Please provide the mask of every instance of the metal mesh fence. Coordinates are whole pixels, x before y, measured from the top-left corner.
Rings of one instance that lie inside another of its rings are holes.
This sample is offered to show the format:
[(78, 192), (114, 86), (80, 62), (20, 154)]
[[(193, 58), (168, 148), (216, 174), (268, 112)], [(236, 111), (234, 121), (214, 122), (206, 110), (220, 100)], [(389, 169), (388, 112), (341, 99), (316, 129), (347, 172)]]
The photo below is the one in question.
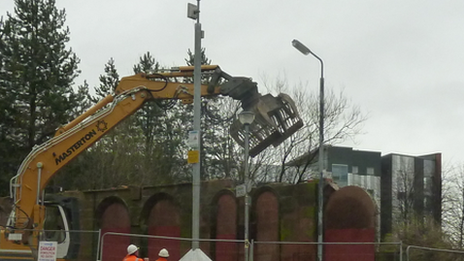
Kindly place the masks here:
[[(188, 253), (192, 246), (193, 239), (189, 238), (183, 238), (146, 235), (108, 232), (102, 235), (100, 252), (98, 260), (107, 261), (120, 261), (125, 255), (125, 250), (128, 244), (133, 243), (141, 247), (140, 252), (140, 257), (148, 257), (150, 261), (158, 259), (158, 252), (163, 248), (167, 248), (170, 254), (169, 260), (178, 260)], [(211, 259), (217, 261), (244, 261), (244, 240), (224, 239), (198, 239), (200, 250)]]
[[(168, 245), (172, 246), (167, 248), (171, 252), (170, 260), (178, 260), (186, 254), (191, 248), (192, 238), (182, 238), (129, 234), (108, 232), (102, 236), (102, 250), (99, 260), (106, 261), (115, 261), (120, 259), (123, 253), (115, 254), (115, 251), (107, 250), (116, 242), (122, 242), (125, 237), (125, 246), (127, 246), (128, 242), (135, 243), (142, 247), (140, 253), (142, 257), (149, 257), (150, 260), (156, 260), (158, 251)], [(324, 261), (349, 261), (353, 260), (362, 261), (371, 261), (375, 260), (386, 261), (402, 260), (402, 248), (400, 242), (387, 243), (357, 242), (345, 242), (333, 243), (323, 243), (324, 255)], [(317, 261), (317, 242), (288, 242), (252, 241), (249, 246), (250, 250), (249, 261)], [(245, 240), (221, 239), (200, 239), (200, 249), (211, 259), (217, 261), (241, 261), (245, 260)]]
[(433, 261), (437, 260), (444, 261), (464, 261), (464, 251), (462, 250), (445, 249), (416, 246), (408, 246), (406, 249), (406, 261)]
[[(127, 246), (132, 243), (140, 246), (140, 257), (147, 257), (152, 261), (156, 260), (160, 249), (167, 248), (170, 253), (169, 260), (176, 261), (180, 259), (192, 249), (192, 238), (183, 238), (109, 232), (103, 233), (99, 231), (73, 231), (57, 230), (35, 231), (31, 230), (32, 234), (43, 241), (55, 241), (58, 245), (58, 255), (70, 260), (89, 261), (121, 261), (126, 254)], [(350, 260), (363, 261), (402, 261), (402, 247), (401, 242), (386, 243), (358, 242), (329, 242), (323, 243), (324, 261), (346, 261)], [(317, 261), (317, 242), (290, 242), (252, 241), (249, 245), (249, 261)], [(231, 235), (230, 239), (225, 238), (219, 239), (198, 239), (200, 248), (212, 261), (245, 261), (245, 240), (235, 240)], [(409, 246), (406, 252), (408, 261), (425, 260), (453, 260), (464, 261), (464, 251), (445, 252), (441, 249), (434, 249)], [(32, 245), (29, 251), (37, 256), (37, 245)], [(68, 252), (60, 252), (60, 248), (64, 249)], [(27, 231), (14, 231), (19, 234)]]
[[(386, 260), (391, 261), (396, 260), (401, 261), (402, 250), (400, 242), (383, 243), (363, 242), (324, 242), (323, 245), (323, 251), (324, 261), (349, 261), (354, 260), (361, 261)], [(255, 241), (253, 244), (253, 261), (317, 261), (317, 242), (283, 242)]]

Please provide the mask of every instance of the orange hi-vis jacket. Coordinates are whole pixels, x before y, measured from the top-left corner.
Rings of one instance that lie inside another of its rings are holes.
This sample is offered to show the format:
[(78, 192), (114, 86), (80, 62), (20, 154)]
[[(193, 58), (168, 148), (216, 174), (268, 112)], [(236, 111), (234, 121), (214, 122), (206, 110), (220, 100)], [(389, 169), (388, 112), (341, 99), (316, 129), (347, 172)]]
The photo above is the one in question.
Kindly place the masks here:
[(125, 261), (143, 261), (143, 259), (141, 258), (139, 258), (135, 255), (128, 255), (122, 260)]

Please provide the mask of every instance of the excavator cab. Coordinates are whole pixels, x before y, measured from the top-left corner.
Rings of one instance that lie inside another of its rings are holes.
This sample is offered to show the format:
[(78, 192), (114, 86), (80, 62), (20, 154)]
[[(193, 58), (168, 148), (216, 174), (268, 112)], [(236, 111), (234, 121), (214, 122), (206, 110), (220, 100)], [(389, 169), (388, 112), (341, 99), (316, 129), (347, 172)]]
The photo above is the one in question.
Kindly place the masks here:
[[(32, 260), (33, 257), (37, 261), (38, 245), (38, 241), (56, 242), (56, 257), (59, 259), (68, 259), (73, 260), (78, 257), (80, 245), (80, 234), (75, 232), (80, 230), (79, 209), (79, 204), (77, 199), (72, 197), (66, 197), (58, 195), (46, 195), (45, 200), (38, 203), (44, 206), (44, 219), (42, 229), (32, 228), (20, 228), (14, 227), (14, 210), (10, 216), (9, 224), (3, 232), (5, 237), (0, 239), (6, 248), (0, 251), (0, 260), (17, 260), (12, 257), (16, 257), (21, 260)], [(27, 220), (24, 224), (31, 222), (31, 220)], [(36, 242), (33, 238), (39, 239)], [(19, 244), (22, 242), (26, 244), (23, 245)]]
[(57, 195), (47, 195), (44, 204), (46, 207), (43, 229), (42, 240), (47, 241), (53, 241), (57, 242), (57, 258), (73, 259), (77, 258), (80, 245), (80, 234), (73, 232), (80, 230), (79, 209), (79, 203), (76, 198)]

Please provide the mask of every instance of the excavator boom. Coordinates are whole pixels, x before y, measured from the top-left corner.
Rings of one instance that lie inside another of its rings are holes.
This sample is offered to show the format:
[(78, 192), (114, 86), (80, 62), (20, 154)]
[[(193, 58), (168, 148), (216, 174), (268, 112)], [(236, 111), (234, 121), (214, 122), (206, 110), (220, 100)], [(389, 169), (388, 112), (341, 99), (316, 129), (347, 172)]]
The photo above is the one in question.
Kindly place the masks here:
[[(52, 139), (34, 148), (21, 164), (16, 176), (11, 179), (10, 186), (10, 192), (14, 202), (14, 209), (10, 217), (7, 233), (14, 233), (16, 229), (28, 229), (41, 230), (45, 214), (42, 193), (51, 178), (64, 166), (96, 142), (119, 123), (142, 107), (144, 103), (151, 100), (172, 99), (179, 99), (186, 103), (193, 103), (193, 84), (189, 82), (193, 76), (193, 66), (183, 66), (164, 72), (153, 74), (139, 74), (122, 78), (112, 95), (108, 96), (84, 113), (68, 124), (59, 128)], [(302, 122), (290, 97), (283, 95), (276, 97), (269, 95), (262, 96), (258, 91), (256, 83), (252, 82), (250, 78), (240, 77), (233, 77), (223, 71), (216, 65), (202, 66), (202, 75), (210, 77), (210, 84), (201, 85), (201, 97), (208, 97), (222, 95), (241, 101), (243, 110), (251, 110), (257, 115), (256, 120), (251, 129), (252, 137), (252, 143), (251, 156), (257, 155), (261, 151), (271, 145), (276, 146), (292, 134), (302, 126)], [(38, 232), (31, 235), (22, 236), (21, 243), (27, 245), (37, 243)], [(241, 145), (241, 128), (235, 121), (230, 132)], [(0, 248), (13, 243), (2, 242), (6, 236), (1, 236)]]

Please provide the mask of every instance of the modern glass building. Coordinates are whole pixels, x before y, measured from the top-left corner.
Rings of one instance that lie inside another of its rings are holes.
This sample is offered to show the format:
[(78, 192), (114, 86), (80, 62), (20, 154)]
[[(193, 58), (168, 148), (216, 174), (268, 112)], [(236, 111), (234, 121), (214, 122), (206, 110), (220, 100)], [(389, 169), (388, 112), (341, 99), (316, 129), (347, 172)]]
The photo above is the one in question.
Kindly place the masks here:
[[(334, 181), (339, 187), (356, 186), (363, 188), (371, 197), (375, 203), (378, 211), (377, 220), (377, 232), (379, 239), (392, 232), (393, 223), (414, 217), (411, 215), (422, 216), (427, 215), (433, 217), (437, 222), (441, 223), (441, 153), (416, 156), (396, 154), (387, 154), (382, 156), (380, 152), (375, 151), (357, 150), (350, 147), (326, 146), (324, 152), (324, 161), (325, 177)], [(305, 158), (311, 158), (311, 172), (317, 173), (317, 150)], [(305, 155), (292, 162), (295, 166), (304, 162)]]
[(396, 154), (389, 154), (382, 157), (381, 199), (381, 232), (382, 236), (391, 232), (393, 223), (414, 218), (428, 216), (432, 217), (439, 223), (441, 223), (441, 183), (442, 161), (441, 153), (437, 153), (427, 155), (415, 156)]

